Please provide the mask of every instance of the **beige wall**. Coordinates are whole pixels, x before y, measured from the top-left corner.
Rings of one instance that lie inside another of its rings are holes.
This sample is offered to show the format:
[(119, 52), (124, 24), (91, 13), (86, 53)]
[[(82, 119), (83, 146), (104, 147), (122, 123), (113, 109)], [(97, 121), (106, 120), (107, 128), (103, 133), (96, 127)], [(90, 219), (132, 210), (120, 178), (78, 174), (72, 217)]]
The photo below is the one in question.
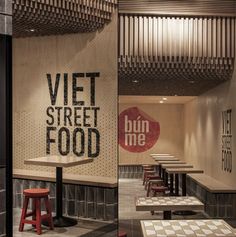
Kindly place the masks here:
[(126, 109), (132, 107), (137, 107), (143, 111), (152, 118), (160, 123), (160, 136), (158, 140), (154, 146), (150, 149), (144, 152), (140, 153), (135, 153), (129, 152), (125, 150), (119, 145), (119, 164), (138, 164), (153, 163), (153, 159), (150, 156), (151, 153), (170, 153), (175, 155), (180, 158), (184, 157), (183, 156), (184, 140), (184, 124), (183, 109), (183, 105), (179, 104), (180, 105), (174, 105), (166, 104), (166, 105), (155, 103), (157, 104), (119, 104), (119, 114)]
[[(212, 176), (218, 180), (223, 182), (236, 188), (236, 163), (235, 159), (236, 145), (236, 140), (234, 136), (236, 136), (235, 116), (236, 102), (236, 75), (235, 72), (231, 81), (224, 83), (200, 96), (196, 99), (186, 104), (184, 112), (185, 116), (185, 139), (184, 143), (185, 157), (186, 161), (195, 165), (195, 166), (204, 170), (206, 174)], [(232, 109), (232, 124), (233, 144), (232, 148), (233, 158), (233, 168), (232, 173), (222, 171), (221, 164), (222, 166), (221, 159), (222, 159), (221, 152), (221, 143), (222, 127), (221, 112), (228, 109)]]
[[(14, 39), (13, 44), (13, 55), (14, 109), (14, 168), (31, 169), (49, 171), (55, 171), (55, 169), (46, 167), (24, 165), (23, 160), (46, 155), (46, 113), (46, 109), (50, 104), (50, 100), (48, 86), (46, 78), (46, 73), (51, 73), (55, 81), (55, 73), (68, 73), (70, 83), (71, 83), (71, 73), (80, 72), (100, 72), (100, 78), (96, 79), (96, 106), (101, 107), (98, 116), (98, 129), (101, 135), (101, 151), (99, 157), (95, 159), (93, 163), (66, 169), (65, 172), (87, 175), (114, 177), (117, 175), (117, 129), (117, 63), (117, 18), (114, 14), (113, 21), (98, 32), (92, 33), (75, 34), (59, 36)], [(81, 85), (84, 86), (84, 92), (79, 93), (81, 99), (84, 99), (86, 104), (89, 104), (90, 96), (88, 79), (81, 79)], [(58, 106), (63, 106), (63, 89), (59, 86), (59, 97)], [(57, 147), (53, 145), (51, 154), (58, 154)], [(71, 107), (71, 84), (69, 85), (69, 102)], [(72, 126), (70, 130), (75, 129)]]

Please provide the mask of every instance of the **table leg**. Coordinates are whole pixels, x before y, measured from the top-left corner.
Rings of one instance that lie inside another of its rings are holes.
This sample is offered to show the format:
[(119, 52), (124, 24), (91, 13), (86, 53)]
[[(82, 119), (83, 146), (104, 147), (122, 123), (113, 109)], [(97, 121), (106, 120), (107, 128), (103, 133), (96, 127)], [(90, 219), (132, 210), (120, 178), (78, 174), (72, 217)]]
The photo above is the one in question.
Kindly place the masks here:
[(175, 196), (179, 196), (179, 179), (178, 174), (175, 174)]
[[(186, 196), (186, 174), (182, 174), (182, 196)], [(182, 216), (187, 215), (194, 215), (197, 213), (193, 211), (188, 211), (184, 210), (182, 211), (175, 211), (174, 214), (177, 215), (184, 215)]]
[(161, 179), (161, 165), (158, 166), (159, 172), (159, 176)]
[(63, 193), (62, 195), (63, 189), (63, 184), (62, 169), (61, 167), (57, 167), (56, 170), (56, 217), (58, 218), (62, 217), (63, 199)]
[[(54, 226), (57, 227), (66, 227), (73, 226), (77, 224), (77, 220), (68, 217), (64, 217), (63, 214), (63, 180), (62, 171), (62, 167), (56, 167), (56, 215), (57, 216), (53, 217)], [(48, 224), (47, 222), (43, 222), (43, 224), (48, 226)]]
[(163, 219), (166, 220), (171, 220), (171, 211), (163, 211)]
[(173, 174), (170, 174), (170, 195), (173, 195)]
[(186, 196), (186, 174), (182, 174), (182, 196)]
[(165, 172), (165, 186), (168, 187), (168, 174), (169, 173)]

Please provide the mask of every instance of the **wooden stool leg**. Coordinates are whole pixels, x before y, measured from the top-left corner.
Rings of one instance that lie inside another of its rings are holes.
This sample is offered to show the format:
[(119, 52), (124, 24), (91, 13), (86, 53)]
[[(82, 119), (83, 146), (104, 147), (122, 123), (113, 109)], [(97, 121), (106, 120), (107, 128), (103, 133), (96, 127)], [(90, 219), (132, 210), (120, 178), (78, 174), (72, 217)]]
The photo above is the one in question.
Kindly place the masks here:
[(53, 220), (52, 217), (52, 213), (51, 204), (48, 197), (46, 197), (44, 198), (45, 202), (45, 203), (47, 214), (49, 214), (48, 222), (51, 230), (55, 229), (54, 228)]
[(37, 233), (39, 236), (42, 232), (41, 227), (41, 205), (40, 198), (36, 198), (35, 202), (36, 200), (36, 225)]
[(145, 189), (146, 191), (149, 183), (149, 179), (147, 179), (145, 185)]
[(147, 189), (147, 197), (149, 197), (151, 185), (151, 181), (149, 181)]
[(144, 170), (143, 179), (143, 186), (145, 184), (146, 174)]
[[(35, 222), (36, 218), (36, 203), (35, 198), (33, 198), (32, 203), (32, 212), (33, 212), (32, 216), (32, 220), (34, 220)], [(34, 227), (36, 227), (36, 225), (34, 224), (31, 225)]]
[(24, 228), (24, 220), (26, 219), (26, 215), (29, 201), (29, 198), (27, 197), (25, 197), (24, 200), (22, 212), (21, 217), (19, 228), (19, 231), (22, 232)]

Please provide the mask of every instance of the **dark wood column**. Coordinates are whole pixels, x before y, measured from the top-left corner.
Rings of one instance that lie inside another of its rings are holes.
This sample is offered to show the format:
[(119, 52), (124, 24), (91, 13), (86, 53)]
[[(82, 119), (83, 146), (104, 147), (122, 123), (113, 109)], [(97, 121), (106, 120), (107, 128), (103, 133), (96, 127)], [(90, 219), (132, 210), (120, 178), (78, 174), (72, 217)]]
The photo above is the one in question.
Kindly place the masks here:
[(0, 235), (9, 237), (13, 236), (12, 231), (12, 225), (13, 221), (12, 212), (12, 43), (11, 30), (12, 26), (11, 19), (12, 21), (11, 12), (11, 0), (1, 0), (0, 3), (0, 70), (0, 197), (1, 202), (0, 205)]

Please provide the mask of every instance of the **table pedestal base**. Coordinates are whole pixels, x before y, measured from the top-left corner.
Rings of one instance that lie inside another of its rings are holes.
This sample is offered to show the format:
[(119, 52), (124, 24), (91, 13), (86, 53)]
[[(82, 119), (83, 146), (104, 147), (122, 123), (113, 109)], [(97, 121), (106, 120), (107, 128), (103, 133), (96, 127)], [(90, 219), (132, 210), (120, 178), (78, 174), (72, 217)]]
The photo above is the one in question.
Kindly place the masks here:
[(163, 219), (166, 220), (171, 220), (171, 211), (163, 211)]
[(196, 212), (192, 211), (188, 211), (184, 210), (186, 211), (182, 210), (184, 211), (174, 211), (173, 214), (176, 215), (184, 215), (182, 216), (187, 215), (196, 215)]
[[(76, 219), (71, 218), (62, 216), (63, 217), (55, 217), (57, 216), (53, 217), (54, 228), (55, 227), (68, 227), (76, 225), (78, 223)], [(45, 221), (44, 223), (44, 220), (42, 224), (46, 226), (48, 226), (48, 222)]]

